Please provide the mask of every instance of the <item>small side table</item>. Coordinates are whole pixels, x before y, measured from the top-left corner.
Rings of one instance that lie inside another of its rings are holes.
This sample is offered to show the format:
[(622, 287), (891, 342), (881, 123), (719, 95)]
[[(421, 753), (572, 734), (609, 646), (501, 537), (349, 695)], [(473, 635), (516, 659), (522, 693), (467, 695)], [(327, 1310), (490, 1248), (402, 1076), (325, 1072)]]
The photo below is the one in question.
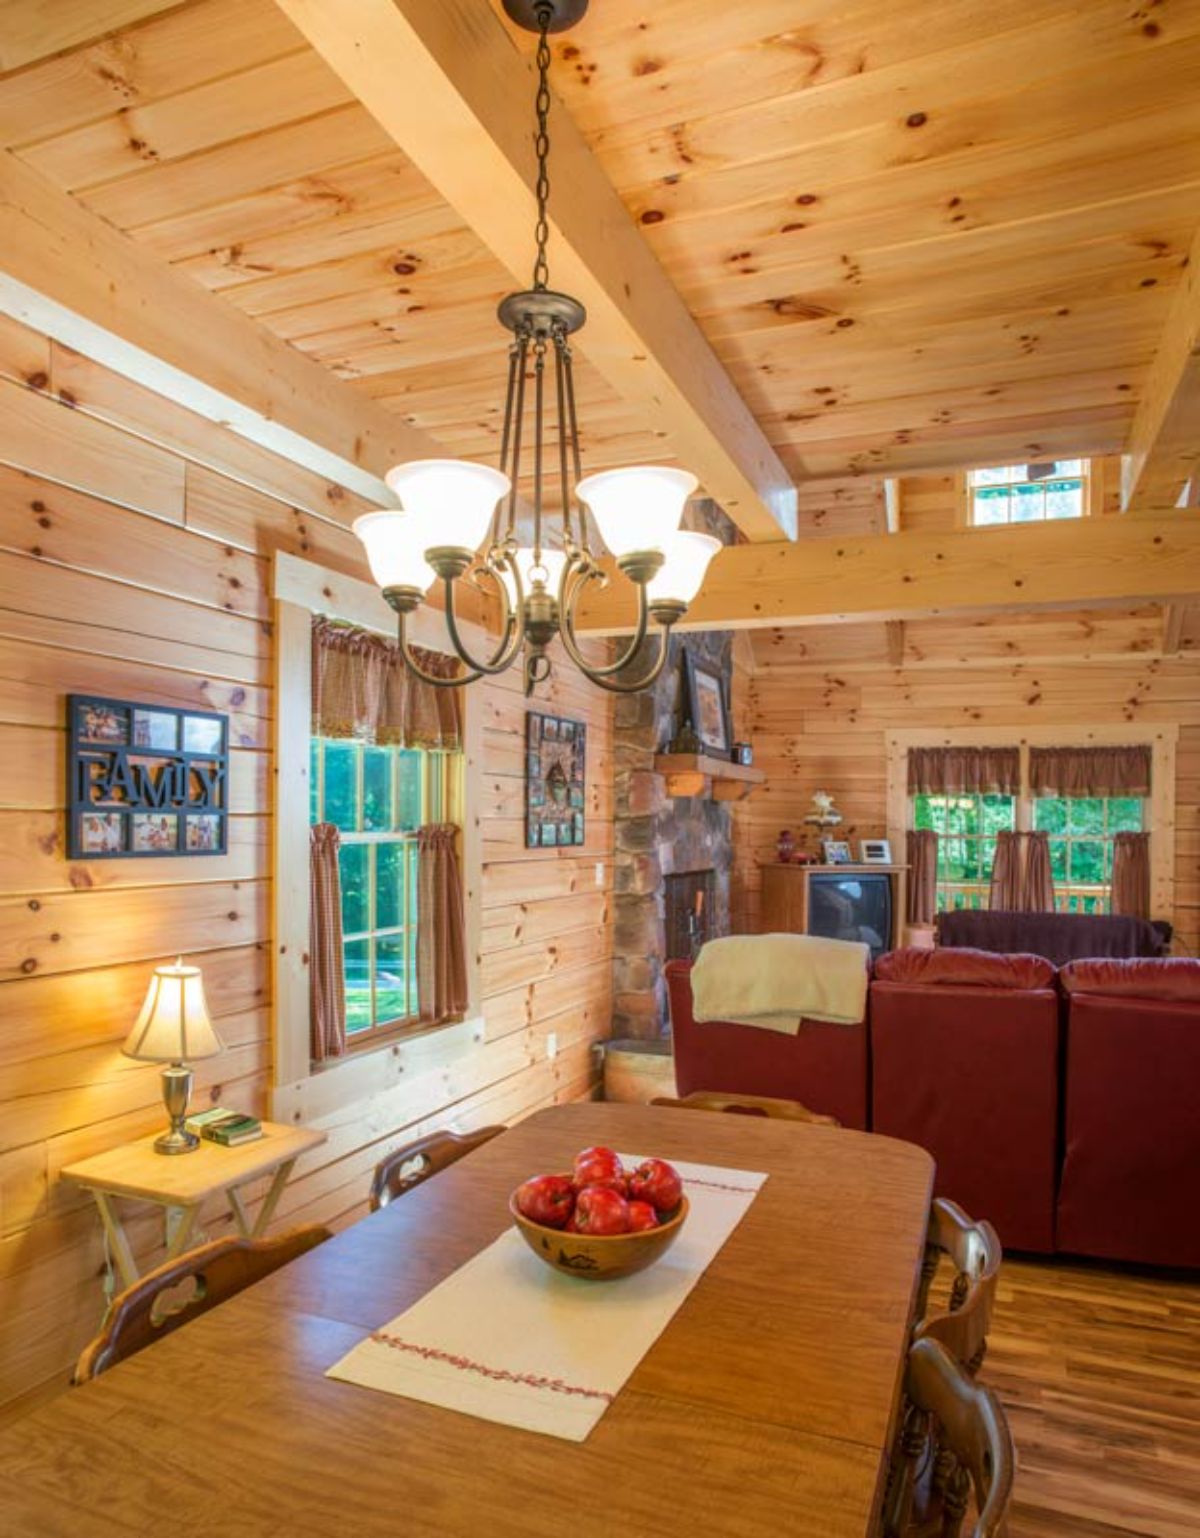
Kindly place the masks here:
[[(327, 1140), (322, 1132), (263, 1121), (263, 1137), (231, 1149), (204, 1139), (194, 1152), (169, 1157), (153, 1151), (154, 1134), (62, 1168), (61, 1178), (91, 1191), (110, 1242), (115, 1262), (125, 1287), (139, 1280), (139, 1271), (121, 1221), (111, 1199), (121, 1197), (157, 1204), (166, 1210), (168, 1238), (167, 1259), (173, 1259), (187, 1249), (201, 1206), (213, 1196), (224, 1194), (240, 1234), (246, 1237), (260, 1237), (271, 1219), (283, 1189), (299, 1156)], [(273, 1172), (273, 1178), (257, 1215), (252, 1224), (240, 1194), (246, 1184)]]

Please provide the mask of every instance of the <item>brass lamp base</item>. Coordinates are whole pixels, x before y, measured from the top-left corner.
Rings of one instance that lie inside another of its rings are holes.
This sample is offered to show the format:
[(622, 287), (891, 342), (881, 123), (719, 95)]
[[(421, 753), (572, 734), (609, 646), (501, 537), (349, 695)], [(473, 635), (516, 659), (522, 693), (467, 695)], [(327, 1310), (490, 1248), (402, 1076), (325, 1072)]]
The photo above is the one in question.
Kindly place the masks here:
[(180, 1063), (176, 1063), (162, 1069), (163, 1098), (171, 1123), (170, 1129), (155, 1140), (153, 1147), (158, 1154), (173, 1155), (195, 1151), (201, 1141), (197, 1136), (186, 1129), (185, 1123), (193, 1079), (192, 1068)]

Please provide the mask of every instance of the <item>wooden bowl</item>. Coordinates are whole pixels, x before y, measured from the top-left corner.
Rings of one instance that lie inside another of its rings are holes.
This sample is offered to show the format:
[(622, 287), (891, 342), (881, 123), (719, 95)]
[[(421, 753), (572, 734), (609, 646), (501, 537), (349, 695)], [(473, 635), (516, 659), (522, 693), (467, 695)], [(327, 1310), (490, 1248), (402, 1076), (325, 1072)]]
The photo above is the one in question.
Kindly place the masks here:
[(601, 1236), (565, 1232), (536, 1223), (519, 1212), (514, 1193), (510, 1198), (510, 1211), (515, 1225), (533, 1252), (548, 1265), (563, 1274), (590, 1280), (613, 1280), (644, 1270), (658, 1260), (670, 1247), (678, 1236), (688, 1215), (689, 1203), (685, 1195), (673, 1215), (655, 1229), (619, 1235)]

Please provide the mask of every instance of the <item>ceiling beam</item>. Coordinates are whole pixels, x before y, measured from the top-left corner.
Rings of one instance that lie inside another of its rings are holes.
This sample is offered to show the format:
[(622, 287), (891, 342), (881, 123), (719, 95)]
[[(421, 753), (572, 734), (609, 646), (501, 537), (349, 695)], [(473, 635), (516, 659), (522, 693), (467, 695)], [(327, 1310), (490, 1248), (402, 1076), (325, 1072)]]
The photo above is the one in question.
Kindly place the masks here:
[[(575, 344), (624, 401), (633, 407), (752, 541), (796, 537), (797, 493), (790, 477), (566, 111), (557, 102), (551, 114), (550, 259), (554, 285), (578, 297), (589, 313)], [(531, 281), (536, 163), (531, 132), (536, 73), (483, 0), (277, 0), (278, 4), (377, 121), (523, 287)]]
[(1122, 510), (1139, 512), (1150, 506), (1175, 507), (1189, 478), (1200, 478), (1200, 235), (1198, 231), (1173, 300), (1164, 332), (1147, 376), (1131, 429), (1122, 466)]
[[(948, 615), (1023, 614), (1032, 610), (1133, 604), (1144, 601), (1184, 602), (1200, 600), (1200, 520), (1182, 519), (1167, 509), (1158, 518), (1100, 519), (951, 532), (883, 534), (725, 547), (714, 557), (701, 592), (690, 608), (680, 630), (732, 629), (914, 619)], [(626, 634), (634, 627), (630, 583), (618, 580), (590, 596), (580, 615), (579, 630), (603, 634)]]
[(118, 231), (5, 150), (0, 155), (0, 311), (187, 408), (381, 505), (396, 505), (381, 476), (400, 460), (445, 454), (443, 448), (236, 309)]

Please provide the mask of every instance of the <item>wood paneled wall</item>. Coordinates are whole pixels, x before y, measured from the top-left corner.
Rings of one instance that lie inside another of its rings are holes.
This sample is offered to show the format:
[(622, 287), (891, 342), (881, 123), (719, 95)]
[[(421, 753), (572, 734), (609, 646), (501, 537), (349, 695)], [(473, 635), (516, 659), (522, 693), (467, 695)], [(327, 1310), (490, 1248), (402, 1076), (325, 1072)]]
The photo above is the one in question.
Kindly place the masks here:
[[(197, 1066), (197, 1097), (265, 1114), (270, 1076), (270, 553), (279, 548), (368, 579), (347, 523), (361, 508), (354, 497), (7, 321), (0, 319), (0, 1052), (0, 1406), (63, 1376), (102, 1315), (104, 1257), (99, 1223), (88, 1201), (57, 1183), (63, 1165), (156, 1128), (162, 1120), (158, 1071), (119, 1055), (154, 964), (182, 952), (199, 962), (226, 1052)], [(334, 1220), (363, 1208), (370, 1168), (386, 1148), (446, 1120), (465, 1127), (516, 1119), (542, 1105), (591, 1093), (598, 1078), (593, 1043), (608, 1034), (611, 1009), (611, 712), (608, 696), (574, 682), (566, 669), (543, 699), (589, 724), (588, 839), (582, 851), (526, 852), (523, 841), (524, 701), (515, 677), (486, 687), (483, 793), (470, 812), (483, 820), (483, 1030), (471, 1041), (425, 1038), (404, 1092), (326, 1119), (329, 1143), (299, 1170), (275, 1221)], [(120, 697), (221, 710), (231, 715), (233, 821), (228, 855), (201, 861), (67, 862), (64, 852), (65, 693), (92, 689)], [(161, 1224), (145, 1212), (131, 1223), (135, 1253), (149, 1263), (161, 1244)], [(205, 1228), (214, 1237), (227, 1226), (217, 1213)]]
[(846, 819), (838, 835), (853, 840), (886, 834), (885, 732), (901, 728), (996, 727), (998, 734), (1036, 726), (1179, 723), (1176, 775), (1176, 924), (1183, 949), (1200, 951), (1200, 611), (1188, 610), (1178, 655), (1162, 656), (1164, 617), (1155, 605), (1141, 610), (1042, 614), (954, 623), (935, 620), (905, 623), (899, 635), (903, 665), (890, 666), (886, 626), (866, 624), (752, 632), (754, 670), (735, 672), (735, 688), (744, 691), (736, 712), (755, 745), (755, 762), (767, 771), (768, 785), (735, 807), (735, 919), (740, 929), (756, 930), (759, 916), (759, 863), (774, 860), (777, 835), (785, 827), (799, 835), (814, 790), (829, 790)]

